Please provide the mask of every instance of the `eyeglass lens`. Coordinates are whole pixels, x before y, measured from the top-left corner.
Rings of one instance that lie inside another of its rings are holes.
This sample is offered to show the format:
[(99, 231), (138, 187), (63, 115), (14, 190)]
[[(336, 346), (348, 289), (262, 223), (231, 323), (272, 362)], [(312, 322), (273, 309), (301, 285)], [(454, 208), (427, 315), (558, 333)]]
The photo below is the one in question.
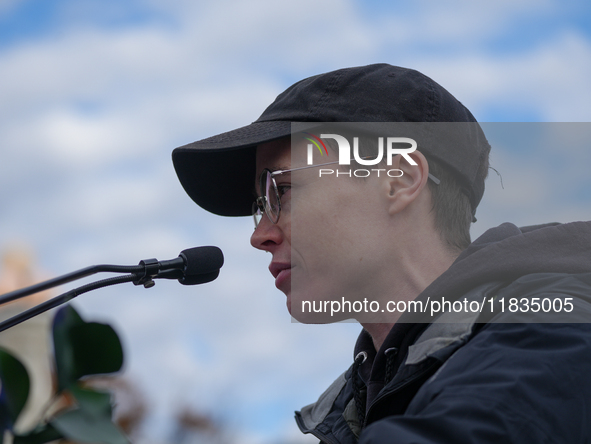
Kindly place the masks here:
[(256, 229), (262, 218), (262, 214), (259, 203), (264, 204), (264, 211), (273, 223), (277, 223), (280, 212), (280, 203), (277, 188), (271, 172), (268, 170), (264, 170), (260, 178), (260, 188), (262, 195), (262, 199), (259, 197), (253, 204), (252, 211)]
[(277, 222), (279, 218), (280, 209), (280, 205), (277, 187), (270, 171), (266, 169), (266, 173), (261, 176), (262, 185), (261, 189), (264, 189), (265, 193), (266, 201), (265, 212), (266, 210), (268, 216), (273, 223)]

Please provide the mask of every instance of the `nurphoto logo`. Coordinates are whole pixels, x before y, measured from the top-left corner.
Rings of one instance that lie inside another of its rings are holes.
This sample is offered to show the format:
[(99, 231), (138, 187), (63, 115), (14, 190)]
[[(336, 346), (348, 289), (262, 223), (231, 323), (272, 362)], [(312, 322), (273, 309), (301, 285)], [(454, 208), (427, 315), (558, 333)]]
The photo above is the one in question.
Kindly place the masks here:
[[(339, 165), (350, 165), (353, 159), (357, 164), (365, 166), (373, 166), (382, 162), (385, 154), (388, 165), (392, 166), (392, 158), (396, 155), (402, 155), (405, 160), (411, 165), (417, 165), (409, 154), (413, 152), (417, 149), (417, 144), (414, 139), (403, 137), (377, 137), (377, 153), (374, 158), (362, 157), (359, 151), (359, 137), (353, 137), (353, 151), (351, 154), (351, 145), (346, 137), (336, 134), (322, 134), (318, 137), (310, 133), (306, 133), (305, 139), (311, 142), (307, 144), (307, 165), (314, 165), (313, 158), (316, 151), (320, 152), (320, 156), (328, 155), (328, 150), (325, 143), (322, 139), (331, 139), (335, 141), (338, 147)], [(392, 169), (378, 168), (368, 169), (358, 168), (352, 171), (342, 171), (329, 168), (323, 168), (319, 170), (319, 177), (326, 175), (336, 174), (337, 177), (341, 175), (360, 177), (367, 177), (374, 172), (379, 176), (382, 172), (391, 177), (399, 177), (403, 175), (403, 171), (399, 169)]]

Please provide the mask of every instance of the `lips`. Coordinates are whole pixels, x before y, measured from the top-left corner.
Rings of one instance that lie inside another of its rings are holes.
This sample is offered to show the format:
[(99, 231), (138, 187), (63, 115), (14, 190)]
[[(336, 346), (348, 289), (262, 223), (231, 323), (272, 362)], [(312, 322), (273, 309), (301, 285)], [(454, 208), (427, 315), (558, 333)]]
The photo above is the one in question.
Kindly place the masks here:
[(269, 269), (275, 280), (275, 286), (279, 289), (285, 293), (288, 289), (284, 285), (289, 284), (291, 276), (291, 270), (292, 268), (290, 263), (273, 262), (269, 265)]

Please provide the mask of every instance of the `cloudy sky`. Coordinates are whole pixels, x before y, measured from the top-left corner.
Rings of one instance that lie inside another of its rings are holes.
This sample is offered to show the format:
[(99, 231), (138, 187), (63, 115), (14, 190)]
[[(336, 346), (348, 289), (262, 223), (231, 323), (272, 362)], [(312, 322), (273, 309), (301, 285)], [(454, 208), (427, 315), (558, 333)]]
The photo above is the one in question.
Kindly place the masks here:
[(186, 247), (218, 244), (227, 259), (218, 281), (192, 288), (161, 281), (150, 291), (128, 285), (82, 296), (77, 305), (87, 318), (107, 320), (116, 326), (126, 347), (126, 375), (137, 383), (149, 402), (150, 415), (143, 442), (164, 442), (172, 432), (172, 418), (180, 405), (211, 414), (243, 442), (264, 443), (298, 439), (292, 411), (312, 401), (352, 361), (352, 345), (360, 327), (353, 324), (310, 326), (293, 324), (267, 270), (268, 256), (249, 247), (252, 220), (214, 217), (192, 204), (177, 181), (169, 155), (174, 147), (252, 122), (283, 89), (303, 77), (343, 67), (382, 62), (418, 69), (446, 87), (483, 122), (562, 122), (509, 125), (494, 123), (484, 125), (493, 146), (492, 164), (502, 175), (491, 174), (472, 234), (509, 220), (519, 225), (591, 219), (589, 125), (591, 114), (591, 4), (586, 1), (529, 0), (465, 1), (302, 0), (297, 2), (217, 0), (0, 0), (0, 248), (23, 242), (35, 250), (41, 269), (56, 275), (97, 263), (136, 264), (141, 258), (173, 259)]

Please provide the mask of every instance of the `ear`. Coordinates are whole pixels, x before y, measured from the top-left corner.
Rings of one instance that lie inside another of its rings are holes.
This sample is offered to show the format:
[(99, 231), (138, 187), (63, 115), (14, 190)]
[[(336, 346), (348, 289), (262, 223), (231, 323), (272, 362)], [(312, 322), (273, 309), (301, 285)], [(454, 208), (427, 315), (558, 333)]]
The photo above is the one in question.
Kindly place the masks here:
[(398, 177), (387, 177), (387, 186), (389, 214), (395, 214), (401, 212), (418, 200), (427, 183), (429, 170), (427, 160), (423, 154), (418, 151), (415, 151), (409, 155), (415, 161), (417, 165), (411, 165), (401, 154), (392, 158), (392, 166), (388, 166), (388, 169), (397, 169), (403, 173)]

